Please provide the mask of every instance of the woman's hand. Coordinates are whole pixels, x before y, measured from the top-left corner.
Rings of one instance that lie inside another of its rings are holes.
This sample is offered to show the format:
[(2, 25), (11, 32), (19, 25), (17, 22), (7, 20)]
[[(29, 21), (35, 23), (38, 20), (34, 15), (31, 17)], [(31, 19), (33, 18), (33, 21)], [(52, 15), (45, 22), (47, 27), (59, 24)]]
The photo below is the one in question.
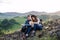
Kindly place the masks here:
[(31, 25), (35, 24), (31, 21), (28, 23)]
[(35, 22), (31, 22), (32, 26), (34, 23)]
[(23, 26), (25, 26), (25, 24), (20, 24)]

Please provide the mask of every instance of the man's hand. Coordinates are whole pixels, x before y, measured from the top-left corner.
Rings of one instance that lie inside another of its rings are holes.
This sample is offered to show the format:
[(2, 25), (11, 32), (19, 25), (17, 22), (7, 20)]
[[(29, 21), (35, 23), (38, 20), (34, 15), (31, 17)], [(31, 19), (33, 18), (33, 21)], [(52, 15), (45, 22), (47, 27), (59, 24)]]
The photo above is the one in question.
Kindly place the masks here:
[(20, 24), (23, 26), (25, 26), (25, 24)]

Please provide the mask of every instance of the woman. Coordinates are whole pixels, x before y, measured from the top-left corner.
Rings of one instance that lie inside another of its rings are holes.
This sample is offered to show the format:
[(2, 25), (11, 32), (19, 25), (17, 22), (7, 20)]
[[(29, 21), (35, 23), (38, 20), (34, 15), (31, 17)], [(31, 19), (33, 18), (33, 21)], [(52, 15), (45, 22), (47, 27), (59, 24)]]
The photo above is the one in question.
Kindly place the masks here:
[(33, 15), (31, 15), (31, 21), (29, 23), (33, 29), (32, 33), (35, 34), (36, 30), (42, 30), (42, 28), (43, 26), (38, 24), (41, 22), (38, 20), (37, 16)]
[(37, 24), (39, 24), (39, 22), (36, 16), (35, 15), (31, 15), (31, 21), (28, 23), (31, 25), (28, 29), (27, 27), (26, 33), (26, 37), (28, 37), (30, 32), (31, 32), (32, 29), (35, 30), (37, 29), (34, 27), (35, 22)]

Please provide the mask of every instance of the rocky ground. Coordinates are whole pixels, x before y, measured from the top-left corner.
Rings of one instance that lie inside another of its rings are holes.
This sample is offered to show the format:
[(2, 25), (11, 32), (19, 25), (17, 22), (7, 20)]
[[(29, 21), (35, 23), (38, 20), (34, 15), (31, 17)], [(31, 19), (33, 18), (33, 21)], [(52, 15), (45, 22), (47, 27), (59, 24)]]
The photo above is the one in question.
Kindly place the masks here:
[[(32, 37), (31, 36), (26, 39), (24, 39), (24, 40), (60, 40), (60, 19), (58, 19), (53, 21), (53, 20), (51, 20), (46, 23), (43, 24), (44, 25), (43, 30), (40, 31), (36, 31), (36, 35), (34, 37)], [(5, 34), (5, 35), (3, 35), (0, 37), (0, 40), (23, 40), (21, 36), (22, 35), (20, 31), (17, 31), (11, 34)], [(39, 34), (40, 34), (40, 35)], [(38, 36), (39, 35), (39, 36)]]

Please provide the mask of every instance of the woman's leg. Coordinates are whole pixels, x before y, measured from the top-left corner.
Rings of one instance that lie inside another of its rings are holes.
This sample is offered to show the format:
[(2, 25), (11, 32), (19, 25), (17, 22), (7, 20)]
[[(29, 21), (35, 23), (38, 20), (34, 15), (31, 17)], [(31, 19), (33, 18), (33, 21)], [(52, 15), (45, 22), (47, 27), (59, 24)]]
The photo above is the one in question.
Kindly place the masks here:
[(42, 28), (43, 26), (38, 24), (34, 24), (33, 30), (35, 31), (38, 30), (42, 30)]
[(42, 25), (37, 25), (37, 30), (42, 30), (43, 25), (42, 27)]
[(34, 24), (33, 30), (36, 31), (37, 27), (37, 26), (38, 25)]

